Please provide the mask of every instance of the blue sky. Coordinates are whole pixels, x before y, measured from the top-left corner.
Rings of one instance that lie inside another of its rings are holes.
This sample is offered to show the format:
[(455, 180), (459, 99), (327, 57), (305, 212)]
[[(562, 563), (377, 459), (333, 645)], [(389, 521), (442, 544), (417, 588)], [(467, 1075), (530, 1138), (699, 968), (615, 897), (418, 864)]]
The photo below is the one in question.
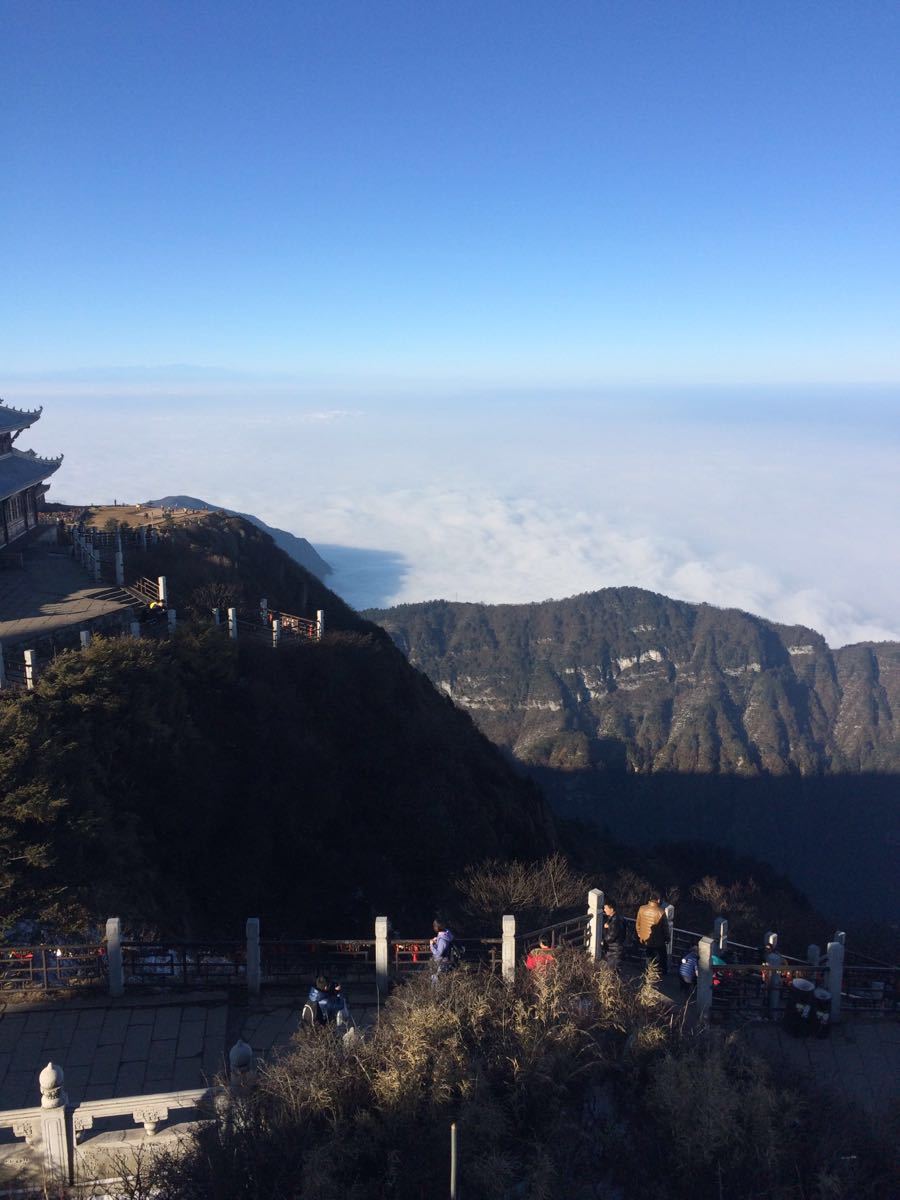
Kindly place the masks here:
[(183, 363), (210, 367), (412, 377), (428, 383), (453, 375), (506, 384), (898, 382), (900, 130), (900, 7), (881, 2), (627, 3), (466, 2), (112, 3), (3, 0), (0, 10), (4, 96), (0, 117), (4, 161), (0, 361), (11, 371)]
[(46, 410), (29, 443), (42, 453), (67, 453), (50, 497), (81, 502), (187, 493), (248, 512), (307, 537), (336, 559), (336, 589), (358, 606), (435, 597), (520, 602), (624, 583), (812, 625), (833, 643), (900, 636), (900, 471), (900, 87), (900, 6), (877, 0), (591, 0), (370, 0), (57, 2), (0, 0), (0, 272), (0, 397)]

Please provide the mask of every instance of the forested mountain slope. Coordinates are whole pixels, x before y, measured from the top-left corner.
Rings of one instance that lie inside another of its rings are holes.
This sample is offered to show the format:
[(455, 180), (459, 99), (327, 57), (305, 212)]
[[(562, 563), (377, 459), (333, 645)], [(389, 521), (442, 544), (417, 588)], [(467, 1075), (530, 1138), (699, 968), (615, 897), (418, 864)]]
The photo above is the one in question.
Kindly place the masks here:
[(896, 643), (863, 644), (832, 651), (813, 629), (781, 626), (742, 612), (680, 602), (635, 588), (617, 588), (539, 604), (490, 606), (439, 601), (366, 614), (383, 626), (414, 663), (474, 718), (484, 732), (530, 769), (558, 813), (591, 821), (625, 841), (646, 845), (662, 839), (713, 841), (762, 859), (789, 877), (827, 912), (880, 920), (900, 906), (896, 860), (900, 839), (900, 649)]
[(744, 775), (900, 770), (900, 644), (864, 644), (831, 651), (819, 633), (804, 627), (779, 625), (742, 612), (686, 603), (637, 589), (618, 588), (532, 605), (477, 605), (439, 601), (368, 613), (437, 685), (473, 715), (486, 734), (528, 764), (578, 768), (606, 765), (640, 772), (671, 771), (729, 772)]
[[(119, 914), (129, 925), (202, 936), (239, 933), (245, 916), (260, 915), (269, 934), (370, 935), (372, 916), (381, 911), (426, 932), (449, 878), (470, 863), (497, 853), (536, 857), (553, 845), (554, 835), (536, 787), (513, 772), (499, 751), (391, 643), (274, 546), (267, 536), (239, 518), (212, 516), (197, 527), (180, 527), (143, 561), (147, 574), (165, 573), (182, 628), (173, 639), (96, 639), (87, 650), (62, 654), (45, 669), (34, 692), (0, 693), (0, 891), (6, 923), (18, 916), (38, 917), (61, 929)], [(211, 603), (256, 604), (260, 595), (290, 613), (324, 606), (330, 630), (323, 641), (270, 646), (244, 638), (235, 645), (208, 620)], [(205, 620), (191, 628), (191, 613)]]

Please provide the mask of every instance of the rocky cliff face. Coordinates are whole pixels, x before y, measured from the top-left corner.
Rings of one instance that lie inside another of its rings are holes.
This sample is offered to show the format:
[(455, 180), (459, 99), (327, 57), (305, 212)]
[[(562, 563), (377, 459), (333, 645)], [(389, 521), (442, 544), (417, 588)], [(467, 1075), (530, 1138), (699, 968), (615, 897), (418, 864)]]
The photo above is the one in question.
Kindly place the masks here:
[(811, 629), (778, 625), (742, 612), (680, 602), (637, 589), (622, 587), (539, 604), (495, 606), (434, 602), (369, 613), (436, 685), (471, 714), (484, 732), (526, 764), (575, 769), (610, 767), (640, 772), (716, 772), (746, 776), (798, 774), (815, 775), (831, 771), (900, 771), (900, 644), (860, 644), (832, 652), (820, 635)]
[(540, 604), (492, 606), (433, 602), (366, 614), (385, 628), (412, 662), (471, 715), (483, 731), (528, 767), (559, 814), (599, 824), (631, 844), (704, 839), (752, 854), (784, 873), (837, 920), (884, 918), (900, 907), (895, 861), (900, 837), (900, 644), (857, 644), (833, 652), (813, 629), (778, 625), (741, 612), (685, 603), (637, 589), (623, 587)]

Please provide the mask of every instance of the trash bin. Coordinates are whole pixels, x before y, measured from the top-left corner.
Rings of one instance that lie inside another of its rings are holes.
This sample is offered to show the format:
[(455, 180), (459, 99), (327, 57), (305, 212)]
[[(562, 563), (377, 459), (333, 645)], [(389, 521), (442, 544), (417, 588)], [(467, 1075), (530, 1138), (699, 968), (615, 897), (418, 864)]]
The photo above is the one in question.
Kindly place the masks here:
[(788, 992), (783, 1022), (785, 1030), (793, 1036), (798, 1037), (808, 1036), (812, 1030), (811, 1020), (814, 1009), (814, 995), (815, 986), (812, 981), (802, 978), (797, 978), (792, 981)]
[(823, 987), (816, 987), (813, 992), (814, 1004), (813, 1016), (815, 1037), (820, 1038), (827, 1038), (830, 1033), (831, 1005), (831, 993)]

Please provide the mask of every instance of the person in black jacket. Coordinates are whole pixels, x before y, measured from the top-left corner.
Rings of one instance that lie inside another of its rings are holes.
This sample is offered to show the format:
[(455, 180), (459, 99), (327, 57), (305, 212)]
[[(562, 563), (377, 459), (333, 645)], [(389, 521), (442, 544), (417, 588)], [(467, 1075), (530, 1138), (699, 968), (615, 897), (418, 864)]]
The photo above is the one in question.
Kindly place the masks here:
[(604, 959), (610, 966), (618, 969), (623, 958), (626, 931), (624, 919), (616, 912), (616, 902), (612, 899), (606, 898), (603, 909), (604, 913), (602, 946)]

